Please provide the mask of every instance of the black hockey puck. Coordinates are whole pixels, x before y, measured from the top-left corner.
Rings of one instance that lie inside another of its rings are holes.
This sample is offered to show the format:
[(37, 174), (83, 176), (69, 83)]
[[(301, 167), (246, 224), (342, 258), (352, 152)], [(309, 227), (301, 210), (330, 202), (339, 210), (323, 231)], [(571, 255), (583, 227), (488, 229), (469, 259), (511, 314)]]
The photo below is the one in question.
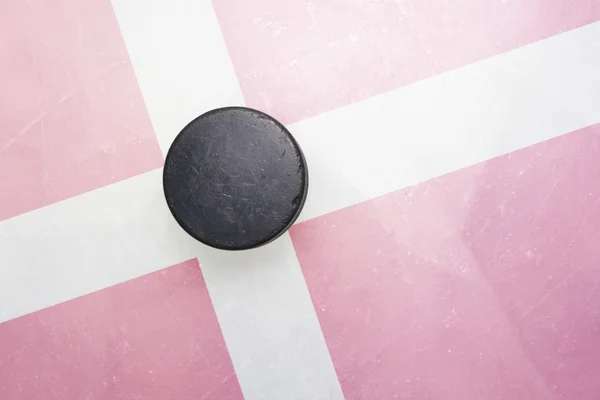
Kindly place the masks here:
[(163, 172), (163, 186), (168, 207), (181, 227), (194, 238), (211, 247), (228, 250), (241, 250), (259, 247), (272, 241), (284, 233), (296, 220), (306, 200), (308, 188), (308, 176), (306, 162), (299, 145), (283, 125), (271, 117), (259, 111), (242, 107), (229, 107), (209, 111), (190, 122), (178, 135), (168, 151)]

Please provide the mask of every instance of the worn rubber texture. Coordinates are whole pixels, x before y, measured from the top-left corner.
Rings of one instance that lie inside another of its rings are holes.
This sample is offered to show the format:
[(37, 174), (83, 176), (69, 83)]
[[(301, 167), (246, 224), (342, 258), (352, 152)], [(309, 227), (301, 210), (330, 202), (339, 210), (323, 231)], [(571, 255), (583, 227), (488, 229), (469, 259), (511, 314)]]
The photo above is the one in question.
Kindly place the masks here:
[(284, 233), (296, 220), (306, 200), (308, 188), (308, 175), (306, 161), (298, 144), (283, 125), (271, 117), (259, 111), (242, 107), (228, 107), (210, 111), (200, 116), (187, 125), (178, 135), (168, 151), (163, 172), (163, 187), (169, 209), (181, 227), (194, 238), (209, 246), (226, 250), (241, 250), (259, 247), (272, 241)]

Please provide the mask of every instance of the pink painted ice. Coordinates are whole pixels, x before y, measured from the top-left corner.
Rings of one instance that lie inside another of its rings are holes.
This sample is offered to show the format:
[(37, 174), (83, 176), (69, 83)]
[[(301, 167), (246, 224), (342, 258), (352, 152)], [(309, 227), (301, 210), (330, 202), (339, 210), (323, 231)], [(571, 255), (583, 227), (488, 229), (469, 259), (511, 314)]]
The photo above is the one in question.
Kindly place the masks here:
[(596, 0), (386, 0), (256, 0), (240, 2), (236, 0), (213, 0), (226, 42), (247, 104), (271, 113), (288, 124), (473, 62), (600, 20), (600, 3)]
[(174, 266), (73, 300), (0, 324), (0, 398), (16, 400), (67, 399), (144, 399), (148, 400), (183, 399), (193, 400), (202, 399), (235, 400), (243, 397), (197, 261), (191, 260)]
[(2, 0), (0, 4), (0, 123), (0, 220), (14, 216), (159, 167), (163, 161), (151, 123), (113, 11), (109, 0), (91, 0), (87, 1), (65, 0), (43, 1)]
[(347, 399), (532, 399), (597, 400), (600, 390), (600, 254), (598, 247), (600, 220), (600, 125), (596, 125), (298, 225), (291, 229), (292, 239), (341, 384)]

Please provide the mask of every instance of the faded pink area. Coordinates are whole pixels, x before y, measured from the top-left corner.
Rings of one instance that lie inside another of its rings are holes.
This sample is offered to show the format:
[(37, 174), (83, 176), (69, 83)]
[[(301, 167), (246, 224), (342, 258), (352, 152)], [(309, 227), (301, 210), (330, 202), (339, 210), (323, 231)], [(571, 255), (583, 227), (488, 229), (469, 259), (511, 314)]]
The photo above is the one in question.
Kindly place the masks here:
[(593, 0), (389, 0), (375, 1), (343, 0), (257, 0), (241, 2), (234, 0), (213, 0), (214, 4), (247, 104), (271, 113), (287, 124), (462, 66), (595, 21), (600, 20), (600, 2)]
[(72, 399), (143, 399), (147, 400), (184, 399), (194, 400), (203, 399), (234, 400), (243, 398), (210, 298), (197, 261), (191, 260), (157, 272), (0, 324), (0, 398), (15, 400)]
[(43, 1), (2, 0), (0, 4), (0, 105), (0, 220), (160, 167), (163, 159), (114, 14), (109, 0), (65, 0)]
[(291, 236), (341, 384), (347, 399), (530, 399), (597, 400), (600, 392), (600, 257), (599, 247), (600, 229), (600, 124), (578, 131), (292, 227)]

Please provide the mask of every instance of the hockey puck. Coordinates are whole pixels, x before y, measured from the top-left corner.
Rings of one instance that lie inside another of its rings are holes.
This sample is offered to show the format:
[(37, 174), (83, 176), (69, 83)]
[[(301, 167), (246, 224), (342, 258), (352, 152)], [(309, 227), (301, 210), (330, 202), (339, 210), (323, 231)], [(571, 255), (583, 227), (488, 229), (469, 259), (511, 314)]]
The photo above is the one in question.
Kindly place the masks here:
[(242, 107), (227, 107), (213, 110), (201, 115), (188, 124), (178, 135), (168, 151), (163, 172), (163, 187), (168, 207), (178, 223), (190, 236), (211, 247), (227, 250), (245, 250), (265, 245), (280, 236), (294, 223), (301, 211), (307, 196), (308, 180), (306, 161), (298, 144), (287, 129), (280, 123), (268, 115), (256, 110)]

